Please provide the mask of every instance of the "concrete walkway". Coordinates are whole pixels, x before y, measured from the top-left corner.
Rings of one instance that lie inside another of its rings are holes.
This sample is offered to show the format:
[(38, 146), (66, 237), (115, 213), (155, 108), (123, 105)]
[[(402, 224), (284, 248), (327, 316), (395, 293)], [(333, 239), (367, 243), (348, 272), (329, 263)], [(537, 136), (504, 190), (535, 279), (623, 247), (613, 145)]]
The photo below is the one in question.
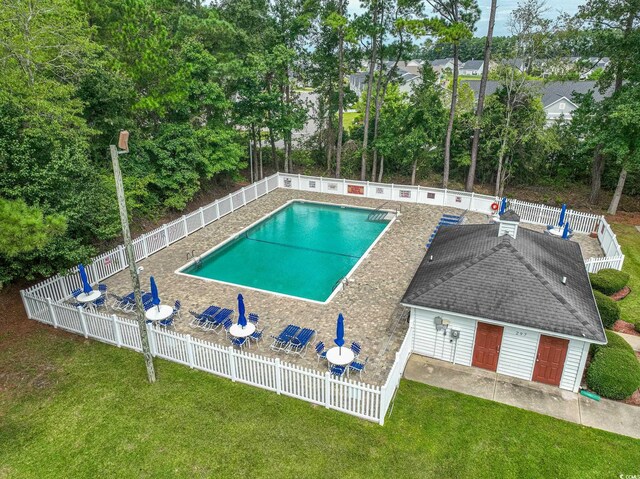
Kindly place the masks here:
[(404, 372), (405, 378), (438, 387), (502, 403), (584, 425), (640, 439), (640, 407), (633, 406), (604, 399), (598, 402), (577, 394), (554, 387), (510, 377), (477, 368), (457, 365), (413, 354), (410, 359)]
[(615, 333), (617, 334), (623, 338), (626, 342), (630, 344), (634, 351), (640, 351), (640, 336), (637, 336), (629, 334), (618, 332)]

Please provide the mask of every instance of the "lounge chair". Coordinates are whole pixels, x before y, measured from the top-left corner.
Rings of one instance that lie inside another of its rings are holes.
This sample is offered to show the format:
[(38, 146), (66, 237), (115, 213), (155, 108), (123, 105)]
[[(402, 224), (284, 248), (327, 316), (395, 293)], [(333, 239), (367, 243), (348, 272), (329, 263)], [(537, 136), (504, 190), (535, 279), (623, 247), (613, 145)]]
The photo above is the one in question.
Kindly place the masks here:
[(273, 340), (272, 344), (270, 346), (271, 349), (275, 351), (285, 351), (291, 338), (295, 336), (300, 330), (299, 326), (289, 324), (278, 336), (272, 336)]
[(316, 332), (314, 329), (304, 328), (295, 336), (291, 338), (288, 344), (286, 352), (296, 354), (303, 356), (306, 352), (307, 347), (312, 338), (315, 336)]
[(172, 315), (167, 318), (158, 322), (159, 325), (165, 328), (168, 328), (173, 327), (174, 320), (174, 316)]
[(194, 318), (189, 324), (190, 326), (195, 328), (196, 327), (203, 329), (208, 319), (207, 316), (205, 316), (192, 310), (188, 311)]
[(92, 302), (92, 305), (97, 309), (102, 309), (102, 308), (106, 309), (107, 305), (106, 298), (105, 296), (101, 296)]
[(232, 324), (230, 317), (233, 313), (233, 310), (226, 308), (220, 310), (216, 315), (210, 316), (205, 329), (212, 331), (219, 332), (221, 326), (228, 331), (227, 324)]
[(245, 344), (249, 345), (249, 342), (246, 337), (236, 338), (238, 337), (232, 337), (231, 340), (232, 345), (241, 349)]
[(98, 290), (102, 293), (100, 294), (106, 295), (108, 287), (106, 284), (100, 283), (98, 285)]
[(354, 341), (351, 345), (351, 348), (350, 348), (354, 354), (354, 357), (358, 357), (361, 351), (361, 345), (358, 343)]
[(315, 349), (318, 359), (318, 364), (322, 358), (323, 359), (326, 360), (327, 358), (326, 357), (327, 351), (323, 342), (319, 341), (315, 347)]
[(71, 296), (74, 298), (77, 298), (82, 292), (82, 291), (79, 287), (71, 292)]
[(263, 337), (264, 329), (260, 330), (256, 330), (248, 337), (252, 340), (256, 342), (260, 341)]
[(349, 365), (350, 372), (351, 371), (355, 371), (359, 373), (361, 377), (361, 375), (365, 368), (368, 361), (368, 357), (362, 362), (352, 361)]
[(127, 312), (133, 311), (134, 307), (134, 303), (130, 302), (123, 297), (117, 295), (112, 293), (108, 294), (113, 298), (112, 309), (117, 310), (121, 310)]
[(339, 377), (343, 376), (346, 370), (347, 370), (346, 366), (336, 365), (335, 365), (330, 368), (330, 374), (334, 376)]
[(257, 325), (259, 318), (258, 314), (254, 313), (249, 313), (248, 317), (248, 321), (254, 324), (255, 325)]

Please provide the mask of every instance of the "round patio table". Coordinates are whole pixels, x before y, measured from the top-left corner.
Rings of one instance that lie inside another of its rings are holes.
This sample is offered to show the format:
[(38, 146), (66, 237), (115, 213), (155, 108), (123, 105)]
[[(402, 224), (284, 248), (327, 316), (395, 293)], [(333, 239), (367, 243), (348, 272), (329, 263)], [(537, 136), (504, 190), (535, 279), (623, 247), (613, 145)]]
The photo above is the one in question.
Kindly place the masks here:
[(239, 324), (234, 324), (229, 328), (229, 332), (232, 336), (240, 338), (247, 337), (254, 333), (256, 328), (253, 323), (248, 323), (243, 329)]
[(344, 366), (350, 364), (354, 360), (355, 356), (353, 352), (350, 348), (342, 346), (341, 348), (336, 346), (328, 350), (326, 356), (327, 360), (331, 363), (335, 365), (339, 365)]
[(166, 305), (160, 305), (159, 307), (153, 306), (145, 312), (146, 319), (153, 321), (159, 321), (163, 320), (167, 318), (172, 314), (173, 310), (172, 306)]
[(98, 290), (94, 290), (89, 293), (83, 293), (79, 294), (76, 298), (78, 302), (85, 303), (89, 303), (94, 301), (100, 297), (102, 293)]

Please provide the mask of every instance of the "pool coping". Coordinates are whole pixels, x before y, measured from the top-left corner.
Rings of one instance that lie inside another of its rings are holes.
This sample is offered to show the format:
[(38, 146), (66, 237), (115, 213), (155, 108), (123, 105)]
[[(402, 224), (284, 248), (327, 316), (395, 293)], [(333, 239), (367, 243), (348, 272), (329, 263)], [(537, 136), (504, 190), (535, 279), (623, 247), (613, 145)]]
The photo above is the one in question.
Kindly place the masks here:
[[(180, 267), (174, 271), (174, 274), (211, 282), (232, 286), (245, 288), (249, 290), (262, 292), (282, 297), (309, 302), (317, 304), (328, 304), (339, 292), (343, 290), (344, 286), (363, 261), (368, 257), (371, 251), (401, 214), (401, 211), (382, 208), (373, 208), (349, 205), (342, 203), (335, 203), (315, 201), (300, 198), (286, 201), (284, 204), (263, 216), (238, 232), (233, 234), (226, 239)], [(345, 276), (339, 282), (339, 284), (325, 301), (321, 301), (305, 298), (253, 287), (190, 274), (183, 271), (193, 265), (203, 257), (205, 257), (222, 248), (229, 243), (238, 239), (245, 232), (291, 205), (293, 203), (308, 203), (331, 206), (339, 206), (344, 208), (377, 211), (384, 211), (393, 215), (392, 219), (388, 223)]]

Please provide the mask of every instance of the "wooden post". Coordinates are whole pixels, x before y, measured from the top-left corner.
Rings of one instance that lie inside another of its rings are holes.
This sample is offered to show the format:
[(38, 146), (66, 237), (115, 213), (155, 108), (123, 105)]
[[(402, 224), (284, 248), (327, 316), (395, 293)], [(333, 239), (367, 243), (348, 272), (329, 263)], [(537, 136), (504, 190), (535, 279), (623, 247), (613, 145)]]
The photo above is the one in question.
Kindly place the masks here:
[(142, 302), (141, 291), (134, 251), (130, 233), (126, 203), (121, 171), (120, 170), (117, 147), (114, 145), (110, 145), (110, 150), (115, 180), (125, 251), (132, 281), (136, 306), (136, 313), (139, 329), (143, 354), (146, 366), (148, 379), (150, 383), (156, 382), (156, 375), (149, 343), (145, 321), (144, 307)]

